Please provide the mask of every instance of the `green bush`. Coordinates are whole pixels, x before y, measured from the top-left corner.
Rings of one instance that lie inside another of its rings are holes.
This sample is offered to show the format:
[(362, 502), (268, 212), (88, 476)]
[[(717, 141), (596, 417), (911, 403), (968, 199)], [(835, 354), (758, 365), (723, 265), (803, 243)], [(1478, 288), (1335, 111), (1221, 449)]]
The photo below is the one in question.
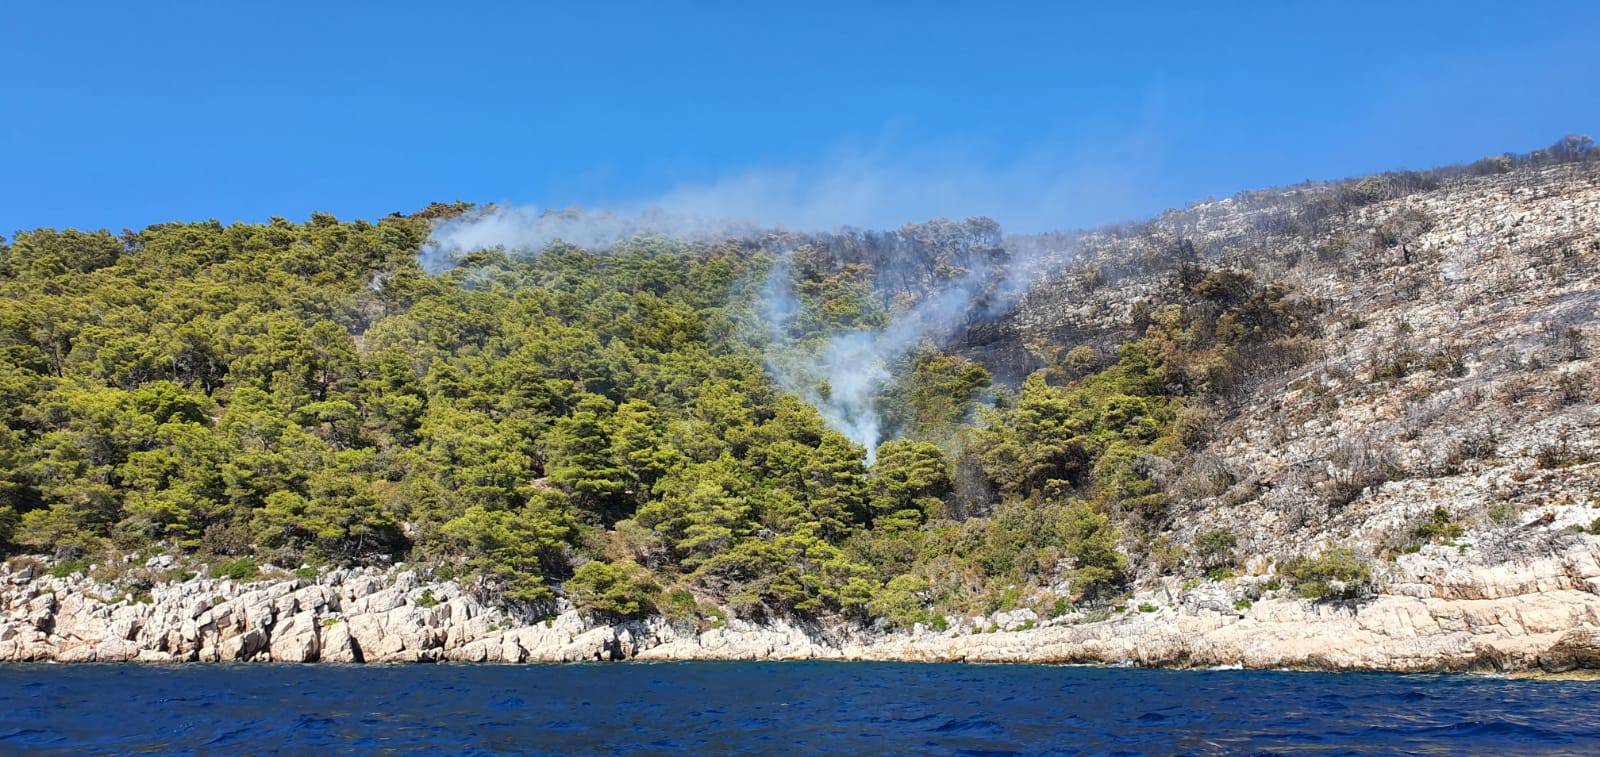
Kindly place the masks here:
[(1218, 528), (1199, 534), (1194, 541), (1194, 552), (1202, 567), (1208, 571), (1232, 567), (1235, 561), (1234, 550), (1237, 544), (1237, 538), (1232, 531), (1225, 528)]
[(925, 608), (926, 596), (931, 586), (928, 580), (919, 576), (907, 574), (892, 578), (874, 597), (869, 607), (875, 616), (886, 618), (899, 628), (909, 629), (917, 623), (926, 623), (929, 619)]
[(1412, 529), (1412, 537), (1423, 542), (1448, 541), (1459, 537), (1465, 532), (1461, 525), (1453, 521), (1448, 511), (1442, 507), (1436, 507)]
[(1520, 508), (1515, 503), (1501, 502), (1491, 507), (1487, 513), (1489, 520), (1498, 525), (1509, 525), (1516, 521), (1521, 512)]
[(579, 609), (604, 618), (636, 618), (645, 616), (655, 610), (651, 598), (659, 589), (651, 582), (647, 573), (633, 563), (613, 564), (601, 561), (590, 561), (579, 567), (565, 585), (569, 598)]
[(214, 573), (215, 577), (243, 581), (255, 578), (259, 573), (259, 568), (255, 560), (249, 557), (245, 557), (222, 563), (216, 567)]
[(1348, 549), (1333, 549), (1314, 557), (1293, 559), (1284, 565), (1283, 572), (1294, 581), (1294, 589), (1298, 595), (1311, 599), (1345, 599), (1358, 597), (1370, 590), (1372, 578), (1369, 562)]
[(1067, 614), (1073, 610), (1073, 606), (1067, 597), (1057, 597), (1052, 604), (1049, 610), (1048, 617), (1053, 618), (1060, 617)]
[(667, 619), (676, 623), (692, 625), (698, 627), (702, 616), (697, 600), (691, 592), (685, 589), (679, 588), (664, 592), (656, 604), (659, 612)]
[(76, 558), (61, 561), (50, 569), (49, 574), (54, 577), (59, 578), (65, 578), (77, 573), (88, 573), (89, 563), (83, 559)]

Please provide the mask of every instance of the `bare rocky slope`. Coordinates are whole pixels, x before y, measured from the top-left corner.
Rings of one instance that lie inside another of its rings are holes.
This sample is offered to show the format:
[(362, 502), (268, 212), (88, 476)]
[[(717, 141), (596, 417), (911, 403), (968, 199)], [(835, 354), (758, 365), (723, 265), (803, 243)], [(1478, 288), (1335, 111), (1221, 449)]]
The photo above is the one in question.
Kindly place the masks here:
[[(960, 348), (1017, 362), (996, 375), (1024, 374), (1050, 345), (1111, 347), (1139, 331), (1187, 263), (1249, 270), (1260, 280), (1285, 283), (1317, 307), (1319, 332), (1294, 359), (1268, 360), (1214, 411), (1222, 422), (1202, 450), (1160, 472), (1174, 506), (1168, 530), (1180, 545), (1220, 526), (1237, 535), (1243, 570), (1210, 580), (1178, 579), (1145, 569), (1126, 603), (1113, 611), (1042, 618), (1025, 609), (983, 618), (952, 618), (948, 629), (891, 633), (869, 629), (719, 621), (594, 623), (569, 609), (543, 621), (406, 569), (337, 571), (256, 581), (172, 577), (139, 594), (80, 575), (53, 577), (43, 562), (15, 559), (0, 575), (0, 660), (551, 661), (602, 659), (883, 659), (1113, 663), (1410, 670), (1565, 670), (1600, 667), (1600, 383), (1600, 162), (1589, 161), (1454, 175), (1422, 188), (1397, 191), (1383, 179), (1252, 193), (1197, 205), (1136, 226), (1007, 242), (1051, 265), (1007, 319), (969, 332)], [(1315, 601), (1292, 595), (1276, 578), (1287, 560), (1345, 548), (1372, 567), (1371, 588), (1357, 598)], [(1370, 191), (1381, 199), (1339, 205), (1339, 192)]]

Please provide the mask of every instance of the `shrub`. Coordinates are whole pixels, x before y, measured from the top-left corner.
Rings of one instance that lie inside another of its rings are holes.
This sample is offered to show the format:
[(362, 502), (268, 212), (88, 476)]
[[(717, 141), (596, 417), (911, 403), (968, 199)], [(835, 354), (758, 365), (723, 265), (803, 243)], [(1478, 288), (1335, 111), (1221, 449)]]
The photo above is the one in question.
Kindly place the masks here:
[(1083, 504), (1076, 504), (1062, 510), (1056, 525), (1063, 545), (1063, 552), (1074, 565), (1073, 575), (1080, 592), (1087, 595), (1097, 594), (1122, 582), (1126, 568), (1126, 559), (1117, 549), (1117, 532), (1108, 517)]
[(1048, 617), (1053, 618), (1062, 616), (1072, 611), (1073, 607), (1071, 602), (1065, 597), (1057, 597), (1049, 608)]
[(1493, 456), (1498, 446), (1498, 438), (1492, 430), (1476, 429), (1465, 433), (1451, 441), (1442, 461), (1441, 472), (1447, 475), (1454, 475), (1460, 472), (1467, 461), (1487, 458)]
[(1141, 603), (1137, 608), (1140, 613), (1151, 613), (1155, 612), (1159, 609), (1157, 606), (1147, 603)]
[(700, 622), (701, 615), (698, 603), (693, 594), (686, 589), (678, 588), (663, 593), (657, 604), (658, 609), (664, 617), (673, 623), (698, 626)]
[(1367, 489), (1394, 479), (1401, 472), (1392, 452), (1387, 448), (1376, 448), (1369, 442), (1342, 443), (1330, 457), (1336, 468), (1335, 472), (1318, 487), (1324, 502), (1331, 507), (1342, 507), (1356, 500)]
[(50, 575), (57, 578), (65, 578), (77, 573), (87, 573), (89, 566), (86, 560), (79, 558), (60, 561), (48, 571)]
[(1426, 365), (1428, 369), (1441, 376), (1458, 377), (1465, 373), (1465, 365), (1463, 357), (1458, 349), (1448, 349), (1430, 356), (1427, 360)]
[(1412, 530), (1412, 535), (1415, 539), (1426, 542), (1438, 540), (1448, 541), (1461, 536), (1463, 532), (1463, 527), (1453, 521), (1448, 511), (1441, 507), (1436, 507), (1419, 522)]
[(1094, 371), (1100, 363), (1100, 355), (1092, 346), (1081, 345), (1067, 352), (1064, 358), (1064, 366), (1074, 378), (1086, 375)]
[(1230, 567), (1216, 567), (1206, 570), (1205, 575), (1206, 579), (1213, 581), (1222, 581), (1230, 578), (1235, 575), (1234, 569)]
[(1237, 537), (1227, 528), (1218, 528), (1204, 532), (1197, 536), (1194, 542), (1194, 550), (1202, 568), (1210, 571), (1229, 568), (1234, 564), (1234, 549), (1237, 544)]
[(1420, 353), (1409, 349), (1403, 349), (1398, 351), (1382, 353), (1381, 357), (1375, 358), (1371, 369), (1373, 381), (1379, 381), (1390, 380), (1402, 378), (1413, 372), (1424, 359)]
[(658, 589), (643, 570), (633, 563), (612, 564), (601, 561), (590, 561), (579, 567), (565, 585), (569, 598), (579, 609), (601, 617), (616, 618), (636, 618), (644, 616), (655, 610), (650, 598)]
[(1541, 447), (1535, 451), (1535, 464), (1542, 469), (1555, 469), (1584, 464), (1593, 460), (1592, 456), (1572, 447), (1564, 437), (1555, 442)]
[(1157, 538), (1151, 543), (1146, 556), (1148, 563), (1156, 569), (1158, 575), (1168, 575), (1177, 571), (1180, 567), (1187, 554), (1183, 547), (1173, 542), (1164, 535)]
[(219, 564), (214, 572), (216, 577), (243, 581), (256, 577), (259, 573), (259, 567), (253, 558), (245, 557)]
[(1506, 525), (1514, 522), (1521, 511), (1517, 505), (1509, 502), (1501, 502), (1490, 508), (1487, 514), (1490, 520), (1496, 524), (1501, 525)]
[(14, 508), (8, 505), (0, 505), (0, 545), (5, 545), (10, 543), (20, 519)]
[(1368, 562), (1348, 549), (1333, 549), (1312, 558), (1297, 558), (1285, 564), (1283, 572), (1293, 580), (1296, 593), (1303, 597), (1311, 599), (1323, 599), (1354, 598), (1367, 592), (1371, 587), (1372, 576)]
[(441, 603), (435, 596), (432, 589), (430, 588), (424, 590), (416, 602), (417, 606), (424, 608), (431, 608), (436, 606)]

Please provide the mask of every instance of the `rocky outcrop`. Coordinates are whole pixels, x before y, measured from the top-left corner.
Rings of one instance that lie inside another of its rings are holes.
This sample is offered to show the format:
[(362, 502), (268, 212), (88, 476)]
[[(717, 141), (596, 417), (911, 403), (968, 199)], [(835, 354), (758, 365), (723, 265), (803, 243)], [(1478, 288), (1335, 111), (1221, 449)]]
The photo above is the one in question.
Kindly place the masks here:
[(1584, 534), (1542, 559), (1494, 565), (1463, 564), (1453, 550), (1435, 549), (1407, 556), (1388, 569), (1381, 594), (1357, 601), (1312, 602), (1272, 589), (1271, 573), (1191, 586), (1159, 586), (1138, 592), (1120, 612), (1041, 619), (1026, 609), (982, 618), (952, 618), (949, 629), (888, 633), (844, 625), (813, 625), (782, 621), (761, 625), (735, 620), (717, 628), (690, 628), (660, 618), (599, 625), (570, 610), (538, 621), (466, 592), (455, 582), (422, 583), (414, 571), (333, 570), (311, 580), (290, 577), (252, 582), (199, 578), (156, 586), (144, 597), (115, 597), (113, 588), (80, 575), (52, 578), (30, 565), (0, 571), (0, 661), (494, 662), (513, 663), (618, 660), (790, 660), (809, 659), (1131, 664), (1146, 666), (1224, 666), (1417, 671), (1470, 670), (1563, 672), (1600, 666), (1600, 539)]
[[(984, 359), (1003, 381), (1016, 381), (1045, 358), (1042, 347), (1093, 346), (1105, 354), (1142, 332), (1152, 310), (1182, 294), (1178, 281), (1188, 265), (1249, 271), (1261, 283), (1285, 284), (1318, 313), (1312, 352), (1291, 349), (1247, 374), (1215, 412), (1222, 422), (1183, 460), (1145, 460), (1168, 496), (1169, 547), (1194, 547), (1203, 533), (1227, 532), (1245, 576), (1187, 584), (1151, 559), (1138, 562), (1135, 593), (1120, 610), (1044, 618), (1024, 609), (900, 633), (827, 625), (644, 621), (599, 626), (569, 609), (547, 619), (528, 617), (446, 581), (425, 584), (411, 571), (345, 570), (251, 582), (196, 578), (136, 591), (79, 576), (55, 577), (23, 559), (0, 571), (0, 660), (111, 661), (548, 662), (625, 659), (893, 659), (1414, 670), (1570, 670), (1600, 667), (1600, 402), (1600, 165), (1589, 161), (1460, 178), (1311, 218), (1306, 211), (1335, 200), (1335, 186), (1298, 187), (1207, 202), (1144, 223), (1078, 234), (1000, 241), (991, 222), (916, 225), (889, 234), (798, 236), (779, 245), (827, 247), (837, 260), (894, 272), (881, 288), (894, 293), (924, 292), (952, 274), (1011, 258), (1039, 278), (1006, 319), (967, 326), (951, 349)], [(1274, 563), (1342, 548), (1373, 565), (1377, 594), (1357, 601), (1313, 602), (1294, 597), (1273, 578)], [(1180, 569), (1194, 577), (1212, 568), (1192, 562)], [(169, 556), (150, 568), (175, 569)]]
[[(1279, 560), (1341, 547), (1369, 554), (1405, 550), (1419, 520), (1441, 509), (1466, 537), (1455, 541), (1473, 562), (1519, 564), (1547, 550), (1545, 535), (1574, 525), (1590, 528), (1600, 513), (1600, 161), (1464, 177), (1308, 221), (1307, 213), (1333, 200), (1330, 186), (1291, 187), (1203, 203), (1138, 224), (1076, 234), (1009, 240), (1036, 255), (1057, 255), (1058, 264), (1038, 266), (1042, 276), (1000, 327), (1021, 346), (1092, 346), (1107, 355), (1142, 332), (1154, 308), (1185, 301), (1183, 265), (1248, 272), (1259, 282), (1283, 285), (1318, 312), (1307, 338), (1311, 353), (1261, 360), (1213, 410), (1221, 421), (1201, 448), (1161, 469), (1173, 543), (1191, 548), (1202, 533), (1224, 528), (1248, 552)], [(1155, 567), (1146, 563), (1140, 580), (1154, 579)]]

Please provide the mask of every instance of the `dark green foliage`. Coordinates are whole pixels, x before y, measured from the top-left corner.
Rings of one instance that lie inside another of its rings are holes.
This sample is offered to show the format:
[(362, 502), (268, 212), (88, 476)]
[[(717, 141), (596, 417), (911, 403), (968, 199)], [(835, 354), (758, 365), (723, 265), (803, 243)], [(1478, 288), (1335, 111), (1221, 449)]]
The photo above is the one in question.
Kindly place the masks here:
[(1293, 580), (1296, 593), (1304, 597), (1314, 599), (1345, 599), (1359, 597), (1369, 589), (1372, 580), (1371, 569), (1367, 561), (1348, 549), (1333, 549), (1313, 557), (1304, 557), (1286, 562), (1281, 570)]
[[(1070, 351), (1011, 395), (981, 365), (925, 345), (888, 365), (895, 379), (881, 396), (885, 425), (900, 437), (875, 449), (877, 462), (766, 374), (772, 360), (807, 360), (832, 333), (882, 327), (930, 285), (1001, 260), (997, 228), (985, 220), (797, 242), (777, 270), (797, 295), (797, 313), (770, 334), (748, 328), (777, 256), (753, 243), (689, 244), (642, 237), (600, 252), (556, 244), (536, 255), (475, 251), (444, 275), (427, 275), (415, 261), (432, 219), (465, 211), (436, 205), (417, 215), (345, 223), (321, 213), (304, 222), (163, 224), (128, 234), (25, 231), (0, 253), (0, 548), (86, 555), (104, 547), (187, 553), (242, 581), (263, 565), (425, 563), (475, 589), (538, 604), (562, 589), (584, 610), (621, 619), (655, 611), (657, 586), (672, 587), (661, 608), (699, 623), (720, 605), (744, 614), (838, 615), (941, 626), (946, 610), (989, 611), (1032, 603), (1103, 602), (1128, 576), (1118, 539), (1159, 521), (1166, 502), (1150, 463), (1194, 443), (1199, 403), (1235, 384), (1248, 364), (1295, 335), (1304, 314), (1286, 293), (1235, 271), (1189, 271), (1173, 304), (1148, 312), (1139, 338), (1106, 356), (1087, 348)], [(962, 481), (982, 491), (956, 505)]]
[(237, 559), (219, 564), (214, 571), (215, 577), (243, 581), (255, 578), (259, 572), (258, 565), (254, 559), (247, 557)]
[(942, 515), (943, 501), (953, 491), (950, 464), (942, 450), (930, 443), (902, 439), (886, 442), (880, 446), (869, 480), (870, 497), (869, 504), (876, 528), (913, 528), (921, 524), (930, 514)]
[(1455, 523), (1449, 512), (1442, 507), (1435, 507), (1423, 520), (1414, 527), (1413, 534), (1416, 538), (1427, 541), (1440, 540), (1449, 540), (1461, 536), (1464, 530), (1460, 524)]
[(615, 521), (620, 506), (619, 499), (626, 489), (625, 471), (614, 463), (612, 456), (612, 441), (609, 427), (614, 405), (609, 399), (592, 394), (582, 394), (577, 397), (575, 406), (571, 413), (557, 420), (552, 429), (542, 440), (546, 455), (546, 475), (552, 483), (571, 494), (575, 504), (608, 522)]
[(552, 595), (544, 583), (545, 575), (562, 570), (562, 548), (572, 538), (573, 530), (561, 508), (547, 504), (544, 498), (536, 498), (515, 510), (495, 510), (473, 504), (461, 515), (443, 524), (441, 534), (446, 554), (457, 555), (467, 575), (479, 578), (492, 588), (512, 598), (530, 601), (547, 599)]
[(949, 441), (973, 412), (974, 403), (988, 390), (991, 380), (989, 372), (978, 363), (928, 348), (913, 353), (902, 370), (904, 377), (901, 386), (887, 398), (885, 412), (887, 424), (922, 440)]
[(650, 597), (658, 590), (644, 571), (635, 565), (617, 565), (599, 561), (590, 561), (579, 567), (565, 585), (568, 594), (578, 608), (602, 617), (617, 619), (641, 617), (655, 610)]
[(66, 578), (78, 573), (88, 573), (89, 565), (86, 560), (79, 558), (74, 559), (63, 560), (52, 567), (49, 572), (50, 575), (57, 578)]
[(1208, 571), (1221, 570), (1232, 567), (1235, 563), (1234, 549), (1237, 545), (1237, 539), (1233, 532), (1224, 528), (1208, 530), (1196, 536), (1193, 547), (1194, 553), (1202, 568)]

